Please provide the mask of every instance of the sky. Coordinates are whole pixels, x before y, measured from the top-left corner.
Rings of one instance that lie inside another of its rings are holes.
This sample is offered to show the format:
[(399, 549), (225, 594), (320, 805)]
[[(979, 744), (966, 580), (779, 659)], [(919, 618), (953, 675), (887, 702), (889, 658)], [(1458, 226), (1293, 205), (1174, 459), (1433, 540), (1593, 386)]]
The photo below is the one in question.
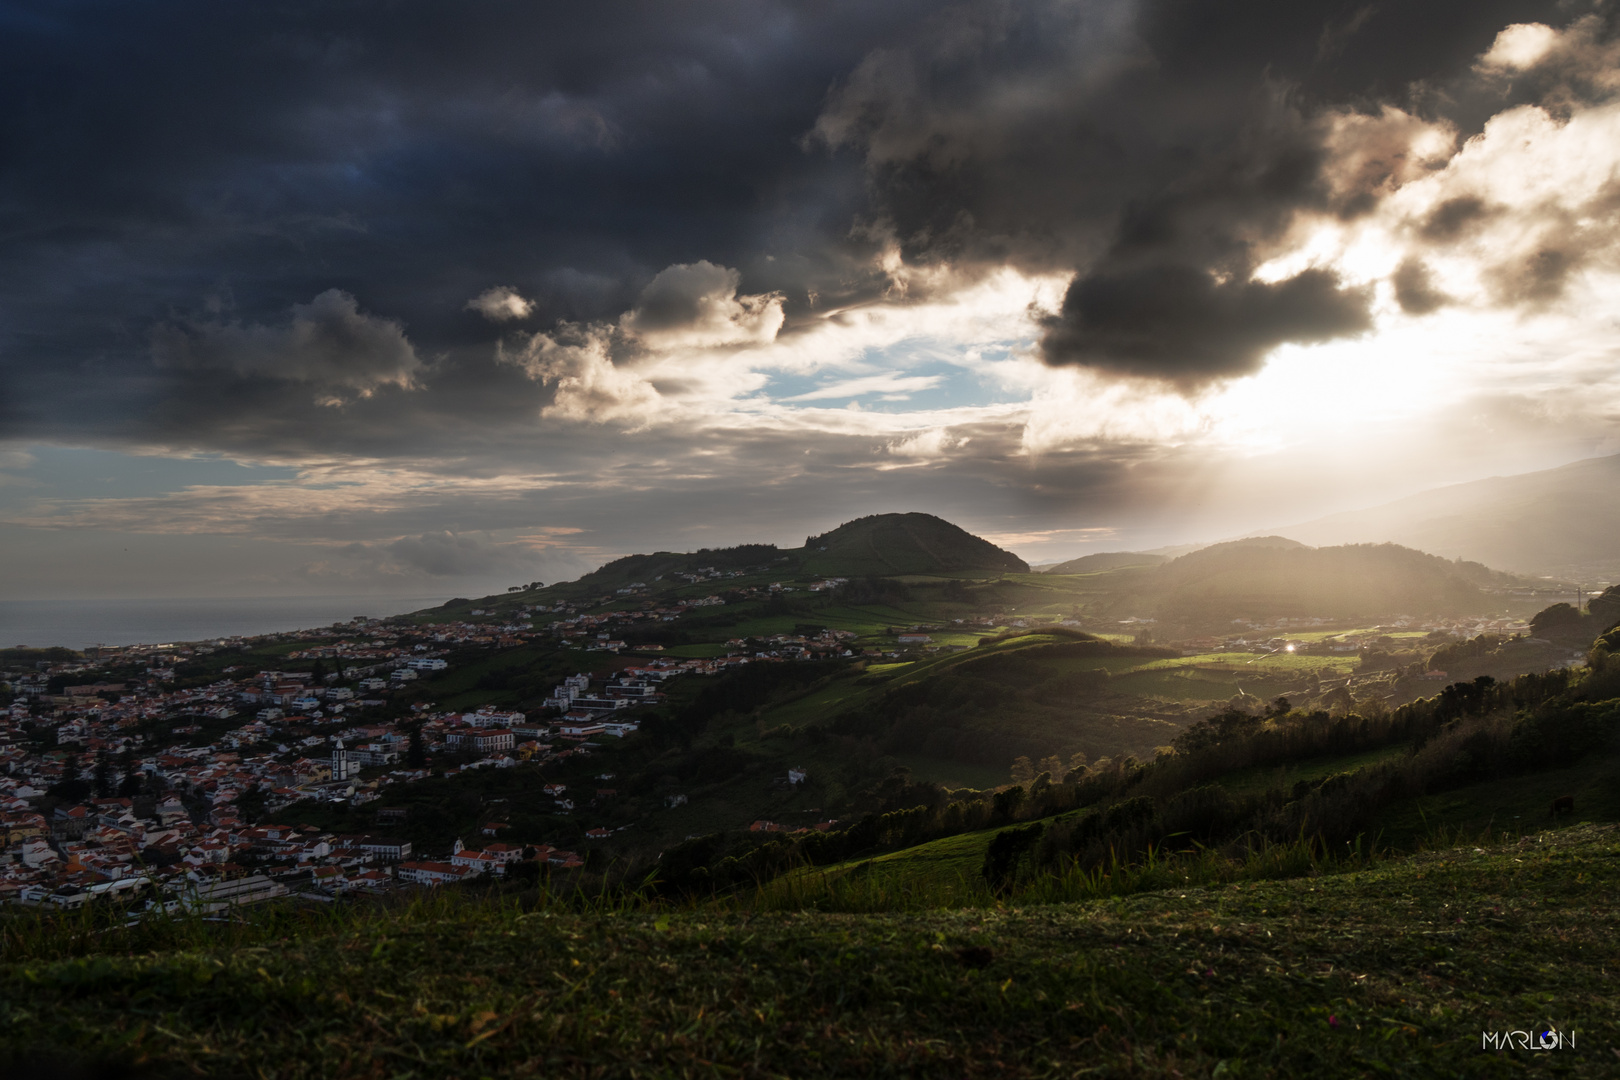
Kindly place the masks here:
[(1428, 1), (1422, 4), (1173, 0), (688, 0), (682, 3), (346, 2), (239, 3), (0, 2), (0, 598), (478, 593), (575, 576), (621, 553), (764, 542), (793, 546), (850, 518), (889, 510), (936, 513), (1037, 562), (1224, 538), (1399, 498), (1431, 487), (1620, 452), (1620, 45), (1613, 2)]

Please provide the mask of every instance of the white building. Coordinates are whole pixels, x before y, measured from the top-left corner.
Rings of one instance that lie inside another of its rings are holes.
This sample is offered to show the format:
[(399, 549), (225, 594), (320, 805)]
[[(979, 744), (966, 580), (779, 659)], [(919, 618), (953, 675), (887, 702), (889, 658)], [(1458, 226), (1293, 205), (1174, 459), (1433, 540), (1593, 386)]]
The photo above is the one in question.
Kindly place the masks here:
[(335, 744), (331, 759), (331, 778), (333, 782), (346, 781), (352, 779), (358, 775), (361, 763), (358, 757), (345, 749), (343, 742), (340, 738)]

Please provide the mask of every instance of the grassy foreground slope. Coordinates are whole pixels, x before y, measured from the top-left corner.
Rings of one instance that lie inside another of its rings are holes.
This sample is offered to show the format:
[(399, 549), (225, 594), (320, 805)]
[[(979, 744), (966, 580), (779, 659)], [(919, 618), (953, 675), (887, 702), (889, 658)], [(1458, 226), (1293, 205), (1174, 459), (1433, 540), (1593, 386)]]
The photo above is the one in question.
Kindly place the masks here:
[[(1488, 850), (1462, 848), (1389, 861), (1354, 873), (1161, 892), (1114, 900), (1025, 908), (986, 907), (886, 915), (685, 912), (580, 916), (487, 907), (438, 914), (387, 912), (289, 938), (234, 927), (232, 943), (157, 946), (111, 934), (8, 937), (0, 978), (3, 1039), (14, 1067), (59, 1059), (67, 1047), (148, 1075), (381, 1076), (1071, 1076), (1083, 1071), (1119, 1076), (1515, 1076), (1533, 1068), (1571, 1076), (1613, 1076), (1620, 1037), (1620, 986), (1607, 969), (1620, 921), (1620, 832), (1586, 825)], [(1576, 1047), (1547, 1053), (1482, 1051), (1481, 1032), (1551, 1026), (1576, 1033)]]

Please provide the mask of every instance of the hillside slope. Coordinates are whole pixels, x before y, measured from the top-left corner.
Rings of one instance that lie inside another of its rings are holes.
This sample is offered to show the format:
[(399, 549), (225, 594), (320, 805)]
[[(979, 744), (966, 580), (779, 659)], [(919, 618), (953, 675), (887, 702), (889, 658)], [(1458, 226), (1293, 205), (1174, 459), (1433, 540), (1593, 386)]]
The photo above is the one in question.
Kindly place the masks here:
[(1451, 558), (1462, 558), (1522, 573), (1551, 575), (1578, 580), (1620, 577), (1620, 455), (1578, 461), (1559, 468), (1438, 488), (1380, 506), (1337, 514), (1277, 530), (1286, 536), (1314, 545), (1393, 542)]
[[(1573, 1077), (1612, 1076), (1620, 994), (1605, 967), (1620, 923), (1613, 897), (1620, 884), (1614, 829), (1588, 826), (1497, 848), (1466, 847), (1382, 863), (1360, 872), (1242, 883), (1062, 905), (854, 914), (694, 911), (577, 914), (494, 905), (442, 911), (381, 910), (366, 918), (226, 927), (196, 939), (168, 941), (128, 931), (86, 935), (67, 928), (10, 940), (0, 976), (9, 1021), (0, 1037), (0, 1061), (18, 1075), (61, 1075), (76, 1056), (98, 1075), (124, 1075), (136, 1063), (159, 1074), (257, 1075), (267, 1061), (283, 1077), (402, 1075), (660, 1075), (1004, 1077), (1109, 1076), (1496, 1076), (1545, 1064)], [(1546, 1023), (1577, 1032), (1575, 1045), (1550, 1054), (1481, 1051), (1480, 1034)]]
[(825, 534), (808, 538), (801, 552), (801, 566), (809, 572), (843, 576), (929, 574), (943, 572), (1028, 573), (1030, 568), (1021, 558), (936, 516), (920, 513), (875, 515), (850, 521)]
[(1042, 568), (1040, 572), (1054, 574), (1082, 574), (1102, 572), (1126, 567), (1157, 566), (1167, 561), (1166, 556), (1140, 552), (1113, 552), (1092, 554)]
[(822, 535), (809, 537), (802, 548), (780, 549), (771, 544), (750, 544), (685, 553), (662, 552), (624, 556), (579, 579), (583, 583), (619, 585), (631, 581), (650, 581), (665, 574), (692, 573), (707, 567), (722, 571), (793, 572), (813, 575), (855, 577), (911, 575), (1028, 573), (1030, 568), (1022, 559), (936, 516), (916, 512), (874, 515), (850, 521)]
[(1499, 604), (1478, 587), (1499, 577), (1484, 567), (1464, 565), (1393, 544), (1312, 548), (1286, 538), (1266, 537), (1214, 545), (1177, 559), (1130, 580), (1130, 589), (1115, 602), (1121, 608), (1152, 611), (1159, 619), (1194, 625), (1244, 618), (1320, 616), (1330, 618), (1369, 618), (1396, 614), (1425, 615), (1464, 615), (1492, 610)]

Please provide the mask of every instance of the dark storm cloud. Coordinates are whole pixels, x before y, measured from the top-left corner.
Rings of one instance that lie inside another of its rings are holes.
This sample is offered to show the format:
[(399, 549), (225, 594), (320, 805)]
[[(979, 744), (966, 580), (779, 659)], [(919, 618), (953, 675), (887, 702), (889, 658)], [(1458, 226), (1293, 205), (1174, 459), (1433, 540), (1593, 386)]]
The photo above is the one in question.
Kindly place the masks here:
[(1421, 259), (1409, 258), (1401, 263), (1392, 277), (1396, 300), (1404, 311), (1413, 315), (1424, 315), (1437, 310), (1449, 303), (1449, 298), (1434, 286), (1430, 272)]
[(718, 298), (728, 299), (735, 294), (739, 279), (735, 272), (705, 261), (672, 267), (658, 274), (642, 293), (629, 317), (638, 330), (653, 332), (684, 329), (708, 320), (710, 308)]
[(1156, 264), (1131, 272), (1080, 277), (1069, 290), (1042, 343), (1050, 363), (1079, 363), (1113, 373), (1195, 382), (1247, 374), (1257, 369), (1265, 353), (1283, 342), (1319, 342), (1364, 331), (1370, 327), (1365, 291), (1341, 289), (1334, 274), (1312, 269), (1278, 283), (1226, 281), (1218, 283), (1202, 268)]
[(1250, 372), (1264, 349), (1283, 341), (1315, 341), (1366, 327), (1365, 296), (1332, 289), (1322, 276), (1258, 288), (1243, 284), (1300, 209), (1353, 217), (1373, 209), (1400, 164), (1369, 125), (1361, 170), (1352, 177), (1327, 175), (1331, 116), (1393, 103), (1423, 116), (1448, 116), (1468, 132), (1497, 110), (1536, 91), (1481, 86), (1472, 65), (1508, 23), (1559, 16), (1556, 3), (1456, 1), (1408, 6), (1307, 2), (1081, 4), (1034, 0), (953, 6), (939, 13), (902, 46), (873, 53), (838, 87), (816, 130), (824, 143), (863, 152), (873, 193), (875, 222), (913, 259), (1079, 271), (1043, 343), (1046, 360), (1168, 378), (1184, 384)]
[[(533, 421), (548, 392), (492, 357), (492, 315), (534, 329), (574, 323), (677, 319), (724, 345), (774, 325), (777, 293), (789, 333), (816, 309), (874, 299), (892, 284), (873, 259), (891, 241), (913, 262), (951, 264), (965, 275), (1004, 263), (1077, 275), (1048, 340), (1048, 360), (1161, 375), (1185, 383), (1246, 371), (1266, 345), (1356, 331), (1361, 297), (1317, 277), (1245, 286), (1259, 253), (1301, 206), (1361, 214), (1376, 197), (1379, 169), (1341, 190), (1323, 179), (1322, 110), (1397, 102), (1455, 113), (1466, 130), (1514, 99), (1602, 83), (1601, 26), (1574, 57), (1494, 83), (1486, 101), (1456, 88), (1508, 22), (1568, 19), (1557, 4), (1515, 0), (1389, 4), (1167, 0), (889, 0), (709, 0), (542, 5), (518, 2), (225, 4), (189, 0), (9, 4), (0, 55), (0, 437), (208, 448), (255, 454), (455, 455)], [(1106, 297), (1153, 318), (1165, 305), (1139, 288), (1171, 281), (1194, 306), (1157, 330), (1098, 307)], [(1561, 285), (1558, 253), (1500, 275), (1533, 296)], [(346, 334), (355, 356), (320, 351)], [(318, 364), (301, 350), (300, 326), (312, 333)]]
[(290, 324), (284, 327), (246, 326), (234, 323), (203, 322), (187, 325), (163, 324), (153, 331), (153, 354), (159, 366), (186, 369), (220, 369), (246, 377), (258, 376), (313, 384), (328, 392), (354, 391), (366, 396), (385, 384), (409, 388), (422, 365), (399, 323), (362, 314), (354, 297), (335, 289), (322, 293), (307, 304), (293, 305)]
[[(808, 157), (799, 146), (831, 84), (871, 48), (899, 34), (929, 4), (695, 2), (537, 5), (523, 3), (224, 5), (175, 2), (14, 5), (0, 44), (0, 234), (7, 238), (0, 279), (0, 381), (10, 398), (0, 435), (158, 442), (192, 437), (196, 396), (238, 414), (208, 428), (299, 428), (303, 441), (343, 443), (350, 418), (313, 407), (238, 364), (153, 364), (152, 327), (280, 326), (291, 306), (339, 289), (373, 318), (400, 323), (417, 353), (461, 367), (457, 389), (418, 406), (449, 424), (479, 414), (504, 390), (499, 371), (461, 359), (492, 345), (488, 323), (467, 301), (503, 286), (534, 303), (533, 323), (617, 317), (666, 266), (706, 261), (741, 270), (752, 294), (788, 289), (800, 305), (809, 287), (828, 297), (861, 285), (865, 255), (845, 235), (862, 193), (855, 164)], [(242, 384), (229, 396), (226, 370)]]
[(1445, 243), (1454, 241), (1464, 234), (1471, 225), (1487, 217), (1491, 210), (1478, 196), (1464, 195), (1448, 199), (1439, 204), (1426, 218), (1419, 229), (1419, 235), (1425, 240), (1437, 243)]

